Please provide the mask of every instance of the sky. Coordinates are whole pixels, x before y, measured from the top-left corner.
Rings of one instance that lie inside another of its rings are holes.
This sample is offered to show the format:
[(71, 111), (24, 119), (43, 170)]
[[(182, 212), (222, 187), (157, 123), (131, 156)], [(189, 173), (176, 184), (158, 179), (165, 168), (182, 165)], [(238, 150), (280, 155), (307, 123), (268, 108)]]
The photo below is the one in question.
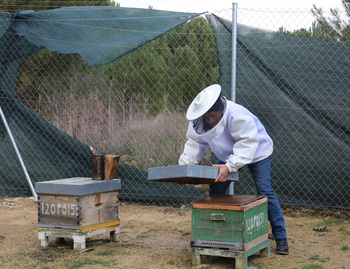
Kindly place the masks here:
[(116, 0), (116, 2), (120, 3), (122, 7), (126, 7), (147, 8), (151, 6), (156, 9), (172, 11), (195, 12), (203, 12), (207, 11), (212, 12), (216, 10), (229, 9), (232, 7), (232, 3), (237, 3), (239, 8), (254, 8), (281, 9), (279, 8), (288, 9), (311, 9), (314, 3), (317, 7), (321, 7), (325, 9), (341, 7), (341, 0), (295, 0), (291, 1), (275, 0), (268, 0), (264, 1), (258, 0), (238, 0), (234, 1), (220, 0)]
[[(251, 15), (251, 11), (247, 16), (243, 11), (245, 9), (252, 10), (258, 10), (262, 11), (266, 10), (271, 11), (276, 10), (289, 11), (288, 17), (290, 21), (294, 21), (290, 25), (290, 30), (304, 28), (308, 29), (316, 18), (310, 14), (305, 13), (305, 11), (310, 11), (315, 3), (317, 8), (321, 8), (329, 12), (330, 8), (338, 8), (343, 12), (341, 0), (295, 0), (291, 1), (275, 0), (267, 0), (263, 1), (259, 0), (237, 0), (233, 1), (223, 0), (115, 0), (116, 3), (120, 3), (120, 7), (145, 8), (151, 6), (155, 9), (160, 10), (187, 12), (201, 13), (204, 12), (211, 12), (215, 13), (220, 12), (219, 17), (226, 9), (226, 15), (221, 17), (232, 20), (232, 3), (237, 3), (239, 13), (238, 14), (237, 22), (244, 24), (269, 30), (277, 30), (279, 27), (289, 25), (289, 23), (286, 14), (276, 13), (268, 13)], [(304, 13), (295, 14), (291, 11), (304, 11)], [(264, 20), (259, 19), (256, 17), (264, 15)], [(250, 16), (254, 16), (256, 18), (248, 17)]]

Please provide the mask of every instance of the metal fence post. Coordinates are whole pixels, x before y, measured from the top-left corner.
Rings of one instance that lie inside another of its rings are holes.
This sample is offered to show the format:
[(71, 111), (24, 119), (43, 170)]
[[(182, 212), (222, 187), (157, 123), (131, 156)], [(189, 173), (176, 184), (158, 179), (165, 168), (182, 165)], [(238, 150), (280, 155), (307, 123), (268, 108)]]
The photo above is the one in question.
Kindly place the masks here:
[(8, 124), (5, 116), (2, 110), (1, 105), (0, 108), (0, 114), (3, 121), (8, 134), (13, 145), (15, 151), (19, 160), (24, 173), (27, 180), (32, 193), (36, 201), (37, 199), (37, 195), (34, 188), (29, 176), (29, 175), (23, 161), (20, 153), (17, 147), (16, 143), (14, 139), (11, 131)]
[[(231, 89), (231, 99), (234, 103), (236, 99), (236, 61), (237, 57), (236, 53), (237, 39), (237, 3), (232, 3), (232, 60)], [(232, 195), (234, 194), (234, 183), (232, 182), (229, 187), (229, 194)]]

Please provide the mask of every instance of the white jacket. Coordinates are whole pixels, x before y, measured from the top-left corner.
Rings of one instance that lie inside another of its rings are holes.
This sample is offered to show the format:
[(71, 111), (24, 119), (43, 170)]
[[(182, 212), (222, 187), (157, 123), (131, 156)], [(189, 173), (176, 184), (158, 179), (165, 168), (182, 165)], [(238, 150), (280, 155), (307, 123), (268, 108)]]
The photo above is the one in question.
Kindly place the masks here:
[(210, 147), (213, 152), (220, 160), (225, 162), (230, 172), (235, 172), (244, 165), (256, 162), (264, 159), (271, 155), (273, 151), (273, 141), (267, 133), (264, 127), (257, 117), (244, 107), (237, 104), (224, 98), (223, 102), (225, 107), (223, 116), (219, 123), (211, 129), (206, 132), (203, 129), (203, 121), (202, 117), (193, 121), (190, 121), (186, 136), (188, 140), (185, 145), (184, 150), (178, 161), (180, 165), (193, 164), (198, 164), (206, 148)]

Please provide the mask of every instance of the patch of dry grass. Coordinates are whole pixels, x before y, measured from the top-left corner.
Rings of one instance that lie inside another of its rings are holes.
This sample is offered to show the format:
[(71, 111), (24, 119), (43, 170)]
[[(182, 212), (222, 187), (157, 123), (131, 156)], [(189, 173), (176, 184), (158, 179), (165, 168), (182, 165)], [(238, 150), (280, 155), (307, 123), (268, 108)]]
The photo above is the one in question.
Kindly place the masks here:
[[(105, 104), (100, 100), (98, 92), (85, 99), (71, 95), (61, 102), (56, 100), (49, 111), (44, 117), (50, 122), (63, 131), (86, 144), (94, 147), (107, 154), (117, 154), (122, 156), (121, 160), (127, 163), (142, 169), (147, 169), (153, 167), (171, 165), (176, 165), (179, 157), (183, 150), (186, 140), (186, 131), (188, 126), (188, 122), (183, 112), (171, 111), (166, 108), (159, 114), (153, 117), (145, 108), (145, 106), (141, 107), (131, 102), (123, 104), (119, 104), (113, 103)], [(211, 160), (210, 155), (210, 150), (208, 150), (203, 158), (201, 164), (210, 164)]]

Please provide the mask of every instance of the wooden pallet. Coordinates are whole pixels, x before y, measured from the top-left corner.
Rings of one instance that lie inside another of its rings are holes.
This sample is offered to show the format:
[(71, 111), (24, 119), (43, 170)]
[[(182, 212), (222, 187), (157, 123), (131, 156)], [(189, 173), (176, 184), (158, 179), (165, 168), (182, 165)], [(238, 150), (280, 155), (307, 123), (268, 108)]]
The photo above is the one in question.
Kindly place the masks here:
[(268, 257), (271, 252), (270, 240), (266, 240), (259, 244), (254, 246), (249, 249), (244, 251), (234, 250), (229, 250), (215, 248), (199, 247), (192, 247), (192, 265), (197, 266), (201, 265), (202, 259), (201, 261), (201, 256), (213, 256), (231, 258), (235, 258), (235, 269), (246, 269), (248, 266), (248, 257), (256, 253), (260, 253), (260, 257)]
[(82, 250), (86, 248), (86, 239), (99, 235), (109, 235), (110, 241), (119, 241), (120, 228), (120, 224), (119, 219), (115, 221), (111, 221), (94, 225), (91, 225), (86, 227), (82, 227), (78, 230), (53, 229), (49, 228), (39, 228), (38, 234), (38, 238), (40, 241), (41, 247), (49, 247), (49, 237), (62, 238), (69, 238), (73, 239), (74, 245), (73, 249), (80, 249)]

